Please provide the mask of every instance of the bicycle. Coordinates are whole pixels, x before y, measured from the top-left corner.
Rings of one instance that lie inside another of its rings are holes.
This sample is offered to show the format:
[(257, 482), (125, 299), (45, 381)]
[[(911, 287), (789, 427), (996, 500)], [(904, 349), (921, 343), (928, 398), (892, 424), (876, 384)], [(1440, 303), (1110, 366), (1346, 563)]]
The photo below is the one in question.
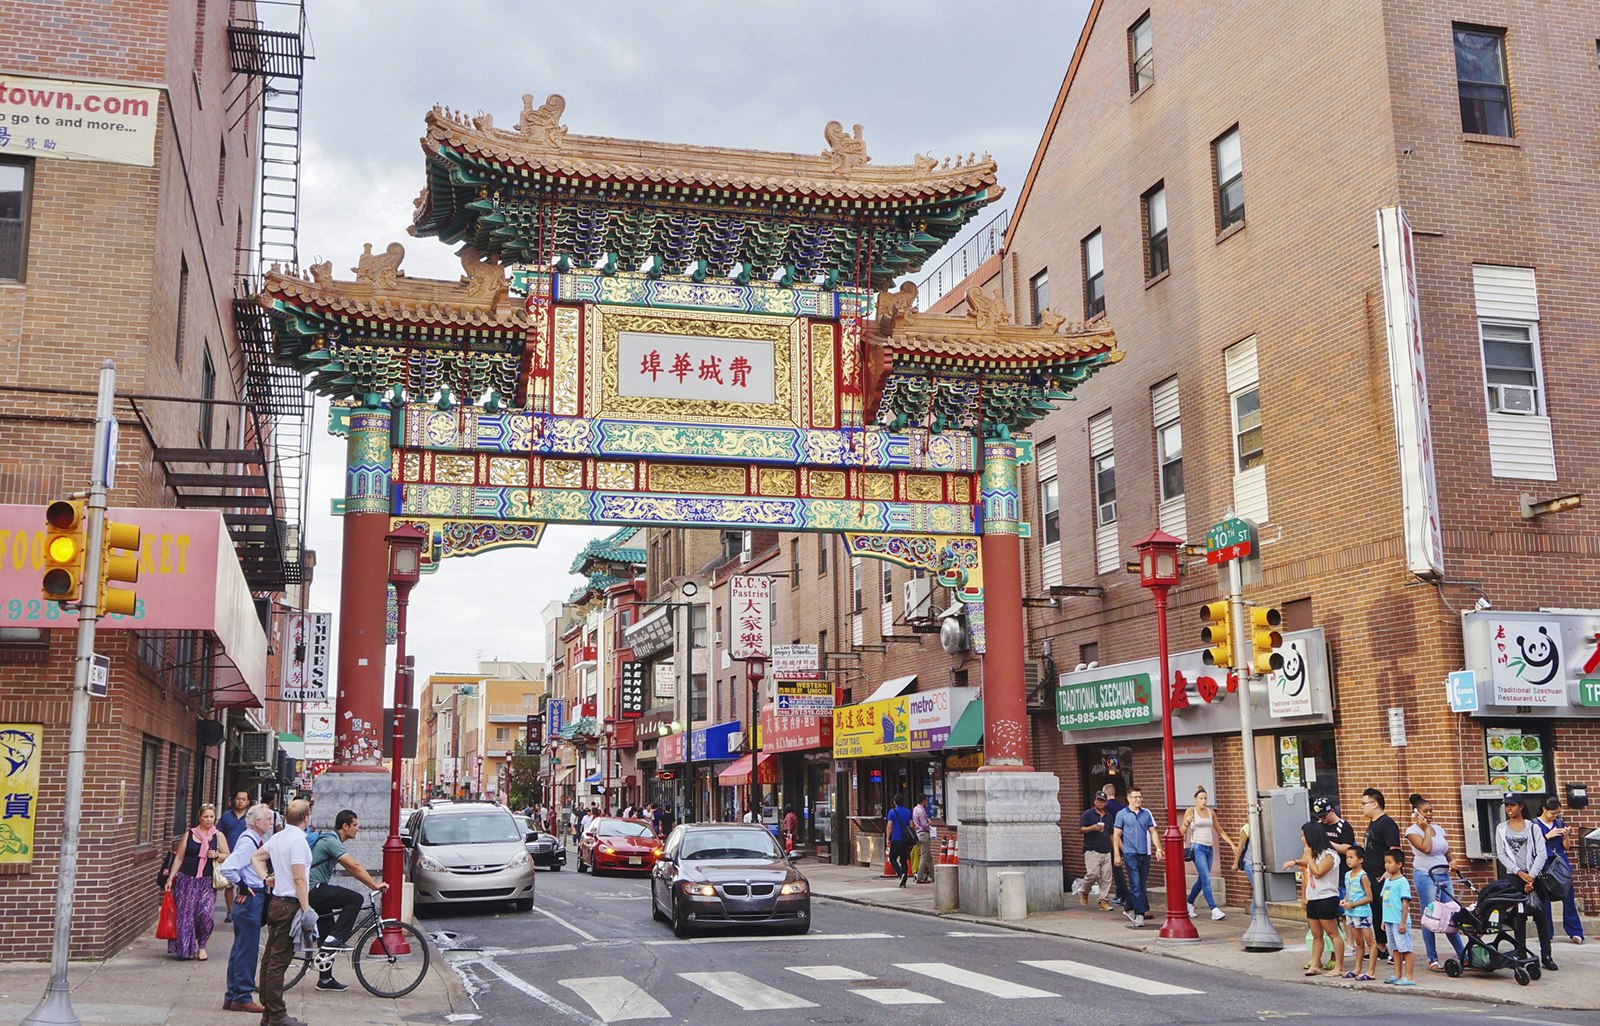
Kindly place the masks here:
[[(426, 938), (410, 924), (382, 916), (380, 892), (374, 891), (368, 897), (363, 914), (357, 923), (349, 954), (356, 977), (364, 988), (375, 996), (392, 999), (402, 997), (414, 990), (426, 976), (431, 960), (431, 952)], [(340, 952), (323, 948), (294, 956), (298, 967), (285, 976), (285, 991), (295, 986), (315, 966), (319, 974), (330, 971)], [(319, 936), (324, 936), (336, 917), (325, 913), (318, 918)], [(403, 953), (396, 950), (402, 947), (410, 949)]]

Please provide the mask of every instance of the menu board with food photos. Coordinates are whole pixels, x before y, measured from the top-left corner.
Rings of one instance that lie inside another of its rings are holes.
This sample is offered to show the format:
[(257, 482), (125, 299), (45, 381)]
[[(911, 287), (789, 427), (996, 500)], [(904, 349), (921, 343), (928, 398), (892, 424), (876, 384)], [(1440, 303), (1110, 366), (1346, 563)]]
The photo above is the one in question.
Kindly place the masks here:
[(1299, 744), (1299, 738), (1295, 736), (1284, 736), (1279, 738), (1279, 769), (1280, 787), (1301, 787), (1302, 780)]
[(1539, 734), (1524, 733), (1517, 728), (1487, 728), (1486, 732), (1485, 747), (1489, 784), (1509, 793), (1522, 793), (1541, 795), (1547, 792), (1546, 769), (1547, 754)]

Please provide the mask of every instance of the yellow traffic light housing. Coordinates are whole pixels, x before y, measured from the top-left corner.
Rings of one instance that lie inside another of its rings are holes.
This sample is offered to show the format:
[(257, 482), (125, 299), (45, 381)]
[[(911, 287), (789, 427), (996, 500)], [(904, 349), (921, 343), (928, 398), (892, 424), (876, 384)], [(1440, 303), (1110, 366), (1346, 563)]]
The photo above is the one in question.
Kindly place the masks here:
[(84, 503), (70, 500), (56, 500), (46, 507), (45, 571), (41, 581), (41, 595), (44, 600), (67, 604), (80, 602), (85, 558), (85, 534)]
[(137, 525), (117, 522), (106, 519), (103, 523), (98, 599), (98, 612), (102, 614), (134, 615), (137, 608), (137, 597), (135, 591), (110, 587), (114, 583), (134, 583), (138, 582), (141, 530)]
[(1277, 629), (1283, 623), (1279, 609), (1268, 607), (1255, 607), (1250, 610), (1250, 619), (1252, 646), (1252, 668), (1257, 675), (1265, 675), (1282, 669), (1284, 662), (1282, 654), (1276, 650), (1283, 645), (1283, 636)]
[(1202, 623), (1201, 638), (1206, 648), (1202, 658), (1206, 665), (1231, 668), (1235, 665), (1232, 646), (1232, 635), (1229, 603), (1224, 600), (1203, 604), (1200, 611)]

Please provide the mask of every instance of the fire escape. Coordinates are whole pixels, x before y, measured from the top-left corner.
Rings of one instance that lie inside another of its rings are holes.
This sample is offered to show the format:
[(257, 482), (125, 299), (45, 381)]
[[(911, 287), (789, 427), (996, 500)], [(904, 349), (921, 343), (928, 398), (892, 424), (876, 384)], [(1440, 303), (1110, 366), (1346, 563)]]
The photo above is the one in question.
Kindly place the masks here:
[(243, 381), (244, 425), (236, 448), (160, 448), (155, 452), (180, 507), (221, 509), (248, 585), (261, 604), (264, 624), (271, 595), (306, 583), (307, 569), (303, 544), (312, 424), (310, 398), (297, 371), (273, 363), (270, 323), (254, 298), (263, 268), (273, 262), (298, 267), (302, 109), (305, 62), (310, 59), (304, 0), (257, 0), (231, 4), (228, 32), (231, 68), (236, 78), (229, 104), (239, 119), (259, 117), (255, 139), (259, 153), (257, 237), (253, 249), (241, 254), (231, 306), (238, 346), (231, 351), (234, 379)]

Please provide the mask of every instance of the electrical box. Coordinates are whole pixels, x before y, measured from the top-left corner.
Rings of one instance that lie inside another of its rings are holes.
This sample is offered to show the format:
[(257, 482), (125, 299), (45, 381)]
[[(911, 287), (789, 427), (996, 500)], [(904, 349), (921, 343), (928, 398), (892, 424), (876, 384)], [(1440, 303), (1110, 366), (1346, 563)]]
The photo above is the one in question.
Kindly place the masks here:
[(1569, 783), (1565, 785), (1567, 797), (1567, 805), (1569, 809), (1575, 810), (1587, 808), (1589, 803), (1586, 784), (1576, 783)]
[(1270, 901), (1298, 901), (1299, 892), (1294, 873), (1278, 871), (1285, 861), (1299, 858), (1303, 851), (1302, 827), (1311, 820), (1309, 790), (1303, 786), (1261, 790), (1262, 843), (1252, 845), (1252, 858), (1264, 858), (1266, 871), (1266, 898)]
[(1487, 785), (1462, 785), (1461, 790), (1465, 842), (1464, 853), (1470, 859), (1494, 859), (1495, 832), (1500, 823), (1504, 821), (1504, 800), (1506, 792), (1500, 787)]

